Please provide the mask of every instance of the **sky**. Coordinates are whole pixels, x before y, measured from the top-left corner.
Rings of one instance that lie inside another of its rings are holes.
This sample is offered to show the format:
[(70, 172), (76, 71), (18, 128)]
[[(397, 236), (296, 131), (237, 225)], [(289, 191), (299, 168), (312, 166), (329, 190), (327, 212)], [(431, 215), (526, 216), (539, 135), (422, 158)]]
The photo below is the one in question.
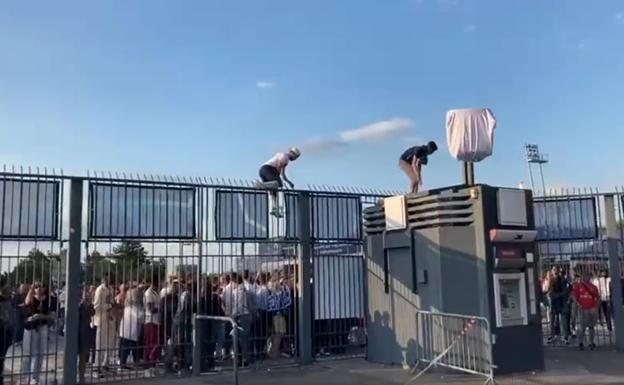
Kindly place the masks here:
[(63, 169), (66, 174), (81, 174), (95, 170), (159, 175), (256, 178), (258, 167), (276, 151), (300, 145), (304, 154), (288, 171), (298, 188), (310, 184), (405, 189), (408, 182), (397, 166), (399, 155), (408, 147), (435, 139), (440, 147), (424, 170), (425, 189), (461, 183), (461, 164), (450, 156), (446, 145), (445, 112), (454, 108), (489, 107), (497, 118), (494, 155), (476, 165), (476, 181), (496, 185), (529, 184), (523, 144), (536, 142), (551, 161), (544, 170), (548, 187), (596, 186), (606, 191), (624, 183), (624, 169), (620, 156), (624, 135), (624, 125), (620, 118), (624, 101), (624, 3), (617, 0), (388, 0), (294, 1), (290, 0), (120, 1), (66, 1), (44, 2), (0, 0), (0, 163)]

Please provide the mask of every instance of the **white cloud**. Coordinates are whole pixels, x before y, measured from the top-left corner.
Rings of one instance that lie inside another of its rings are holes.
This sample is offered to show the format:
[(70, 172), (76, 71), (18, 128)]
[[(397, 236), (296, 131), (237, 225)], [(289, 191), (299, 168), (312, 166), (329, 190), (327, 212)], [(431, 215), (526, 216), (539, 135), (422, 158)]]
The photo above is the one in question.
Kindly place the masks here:
[(624, 25), (624, 12), (621, 11), (614, 14), (614, 20), (617, 24)]
[(256, 87), (260, 89), (268, 89), (276, 87), (276, 83), (272, 81), (262, 80), (260, 80), (256, 82)]
[(334, 139), (318, 138), (311, 138), (299, 146), (302, 151), (306, 153), (314, 153), (327, 152), (336, 148), (343, 144), (338, 140)]
[(395, 118), (387, 120), (376, 122), (357, 128), (343, 131), (338, 134), (338, 138), (311, 138), (300, 145), (301, 151), (313, 153), (323, 153), (331, 151), (341, 146), (344, 146), (364, 141), (375, 142), (380, 141), (390, 136), (396, 135), (405, 131), (414, 126), (414, 124), (411, 120), (404, 118)]
[(372, 141), (380, 140), (388, 136), (394, 135), (413, 127), (413, 122), (408, 119), (402, 118), (394, 118), (389, 120), (377, 122), (361, 127), (344, 131), (340, 133), (340, 139), (344, 142), (352, 142), (373, 140)]

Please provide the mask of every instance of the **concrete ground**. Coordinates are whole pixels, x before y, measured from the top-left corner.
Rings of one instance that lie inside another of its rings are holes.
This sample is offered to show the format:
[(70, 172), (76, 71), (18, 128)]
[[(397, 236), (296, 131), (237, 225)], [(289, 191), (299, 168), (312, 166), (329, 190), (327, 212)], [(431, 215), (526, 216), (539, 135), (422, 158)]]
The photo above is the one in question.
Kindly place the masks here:
[[(312, 366), (287, 368), (278, 370), (260, 370), (241, 372), (239, 380), (240, 385), (264, 385), (280, 383), (286, 384), (309, 385), (405, 385), (410, 379), (410, 374), (402, 368), (372, 364), (360, 359), (318, 363)], [(546, 368), (544, 372), (496, 378), (497, 383), (501, 385), (550, 385), (561, 384), (584, 385), (624, 385), (624, 355), (609, 351), (581, 352), (572, 349), (548, 350)], [(233, 383), (231, 372), (226, 372), (220, 375), (214, 375), (196, 378), (154, 378), (147, 380), (131, 381), (135, 385), (225, 385)], [(432, 373), (412, 383), (416, 385), (450, 384), (467, 385), (482, 385), (484, 380), (469, 376), (448, 375)]]

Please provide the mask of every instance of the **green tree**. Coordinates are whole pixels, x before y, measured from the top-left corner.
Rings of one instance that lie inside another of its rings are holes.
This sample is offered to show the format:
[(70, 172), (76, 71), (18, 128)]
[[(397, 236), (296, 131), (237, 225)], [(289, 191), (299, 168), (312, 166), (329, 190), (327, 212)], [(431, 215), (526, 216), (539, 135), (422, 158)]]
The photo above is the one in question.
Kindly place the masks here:
[(7, 276), (9, 284), (16, 285), (23, 283), (31, 283), (37, 281), (41, 282), (48, 286), (52, 284), (54, 280), (53, 273), (53, 264), (58, 262), (60, 260), (59, 256), (48, 252), (47, 254), (36, 248), (33, 248), (24, 259), (20, 260), (19, 262)]
[(162, 259), (156, 260), (149, 258), (147, 252), (140, 241), (132, 240), (126, 240), (113, 248), (112, 254), (102, 255), (96, 251), (87, 256), (85, 267), (85, 277), (88, 284), (98, 285), (104, 276), (108, 276), (111, 284), (116, 285), (121, 283), (134, 281), (139, 282), (147, 281), (153, 279), (159, 281), (165, 279), (166, 271), (166, 262)]

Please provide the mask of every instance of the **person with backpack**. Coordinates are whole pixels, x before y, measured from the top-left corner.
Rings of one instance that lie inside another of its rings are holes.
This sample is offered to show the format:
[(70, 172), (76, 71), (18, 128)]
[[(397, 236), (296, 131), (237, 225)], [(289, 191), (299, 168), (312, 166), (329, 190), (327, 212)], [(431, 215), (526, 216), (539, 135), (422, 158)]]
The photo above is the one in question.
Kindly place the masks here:
[(5, 357), (9, 347), (13, 344), (14, 336), (14, 316), (13, 305), (11, 295), (7, 287), (5, 278), (1, 278), (0, 285), (0, 385), (4, 385), (3, 374)]
[(574, 300), (577, 305), (580, 325), (577, 335), (580, 350), (584, 350), (585, 336), (585, 330), (589, 328), (589, 349), (594, 350), (596, 346), (594, 341), (595, 329), (598, 319), (598, 310), (601, 303), (600, 294), (598, 288), (592, 283), (590, 274), (586, 272), (582, 275), (582, 280), (574, 285), (573, 292), (573, 296)]

